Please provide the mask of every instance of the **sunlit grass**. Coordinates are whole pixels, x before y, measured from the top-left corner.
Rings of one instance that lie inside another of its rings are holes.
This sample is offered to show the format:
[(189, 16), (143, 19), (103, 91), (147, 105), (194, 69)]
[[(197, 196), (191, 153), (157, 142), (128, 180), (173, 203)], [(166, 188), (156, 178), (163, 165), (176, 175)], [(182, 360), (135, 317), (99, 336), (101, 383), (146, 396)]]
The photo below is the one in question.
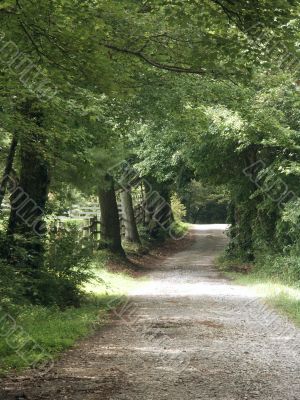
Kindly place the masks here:
[[(0, 375), (4, 375), (13, 370), (17, 371), (30, 366), (39, 360), (43, 361), (52, 357), (56, 358), (62, 351), (74, 345), (77, 340), (86, 336), (106, 323), (112, 304), (112, 300), (124, 301), (130, 290), (142, 283), (130, 274), (125, 272), (110, 272), (105, 266), (105, 255), (98, 255), (92, 263), (92, 267), (95, 273), (95, 278), (83, 288), (86, 294), (80, 308), (68, 308), (64, 310), (39, 306), (21, 306), (15, 307), (9, 312), (0, 311), (0, 320), (4, 317), (0, 330)], [(7, 324), (3, 322), (8, 320), (7, 314), (11, 318)], [(35, 350), (35, 343), (40, 347)], [(16, 348), (23, 348), (17, 352)]]
[[(26, 307), (20, 308), (14, 318), (16, 324), (6, 324), (8, 328), (12, 329), (11, 334), (7, 328), (6, 334), (3, 331), (0, 340), (0, 374), (2, 375), (12, 370), (18, 370), (30, 366), (38, 361), (44, 361), (56, 356), (62, 351), (73, 345), (75, 341), (91, 332), (94, 321), (99, 321), (100, 324), (105, 321), (105, 309), (100, 309), (95, 305), (90, 304), (77, 309), (73, 308), (69, 308), (64, 311), (59, 310), (55, 308), (46, 308), (38, 306)], [(21, 349), (16, 351), (16, 346), (12, 345), (17, 342)], [(0, 318), (5, 314), (1, 313)]]
[(133, 289), (138, 285), (142, 284), (143, 279), (137, 279), (128, 271), (123, 272), (123, 271), (112, 272), (107, 269), (104, 265), (101, 256), (96, 259), (93, 263), (92, 267), (95, 278), (84, 286), (84, 290), (89, 294), (96, 297), (111, 296), (125, 296)]
[(235, 278), (235, 280), (238, 284), (249, 285), (253, 287), (259, 295), (266, 299), (268, 303), (274, 306), (280, 311), (286, 314), (296, 322), (300, 324), (300, 289), (295, 287), (290, 286), (281, 282), (277, 279), (271, 277), (266, 279), (266, 277), (262, 278), (259, 274), (242, 275), (235, 273), (230, 275)]
[(233, 279), (238, 284), (250, 286), (256, 291), (259, 296), (266, 300), (266, 302), (277, 309), (278, 311), (287, 316), (296, 323), (300, 325), (300, 287), (290, 285), (278, 277), (268, 275), (264, 269), (262, 272), (256, 271), (247, 273), (229, 272), (221, 261), (221, 268), (227, 276)]

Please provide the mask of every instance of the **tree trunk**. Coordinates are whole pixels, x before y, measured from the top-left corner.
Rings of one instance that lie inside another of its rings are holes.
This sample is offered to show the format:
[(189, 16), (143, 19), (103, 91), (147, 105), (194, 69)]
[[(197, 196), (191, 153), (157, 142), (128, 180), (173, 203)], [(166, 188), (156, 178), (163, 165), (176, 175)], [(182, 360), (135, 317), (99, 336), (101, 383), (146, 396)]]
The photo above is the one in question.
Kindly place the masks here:
[(134, 213), (133, 203), (131, 194), (130, 190), (126, 190), (121, 192), (122, 211), (125, 228), (125, 239), (130, 242), (135, 242), (133, 243), (141, 244)]
[(35, 135), (35, 140), (31, 141), (21, 142), (21, 168), (19, 184), (13, 189), (11, 197), (11, 203), (12, 207), (8, 227), (8, 234), (12, 235), (16, 233), (21, 234), (34, 234), (41, 237), (45, 232), (45, 226), (43, 222), (43, 218), (48, 195), (49, 184), (50, 182), (47, 162), (43, 158), (41, 152), (37, 150), (38, 143), (38, 139)]
[(169, 229), (171, 225), (174, 221), (174, 217), (173, 212), (171, 206), (171, 198), (169, 188), (161, 185), (158, 190), (162, 200), (161, 204), (159, 205), (158, 206), (154, 214), (155, 219), (157, 220), (160, 225), (162, 229), (169, 230)]
[(162, 185), (152, 181), (151, 187), (146, 188), (146, 207), (149, 213), (150, 221), (150, 228), (149, 232), (151, 236), (155, 238), (161, 230), (165, 232), (169, 231), (174, 220), (173, 213), (170, 206), (170, 193), (168, 187)]
[(120, 224), (116, 196), (113, 179), (108, 173), (105, 177), (105, 183), (103, 188), (99, 188), (99, 199), (101, 214), (101, 241), (104, 247), (121, 256), (125, 258), (125, 253), (123, 249), (121, 241)]
[[(16, 185), (11, 195), (11, 210), (7, 232), (9, 237), (13, 240), (17, 240), (16, 246), (24, 249), (24, 257), (16, 259), (14, 253), (12, 258), (18, 267), (28, 270), (30, 282), (33, 282), (39, 279), (39, 272), (43, 265), (44, 261), (44, 244), (43, 237), (46, 232), (46, 227), (43, 220), (46, 202), (48, 196), (49, 180), (48, 167), (47, 163), (37, 151), (32, 142), (29, 147), (28, 143), (21, 143), (21, 169), (19, 185)], [(27, 296), (34, 302), (37, 294), (28, 289)]]
[(6, 161), (5, 169), (4, 170), (0, 185), (0, 212), (1, 210), (3, 201), (6, 193), (7, 187), (12, 170), (13, 166), (14, 159), (18, 143), (18, 138), (14, 135), (12, 139), (8, 154)]
[(156, 238), (158, 231), (158, 227), (157, 223), (154, 219), (153, 221), (153, 216), (155, 211), (156, 197), (156, 193), (153, 188), (153, 183), (147, 178), (144, 183), (144, 202), (143, 206), (145, 211), (145, 226), (150, 236), (151, 237)]
[(17, 240), (16, 245), (24, 249), (24, 254), (23, 259), (15, 260), (15, 254), (12, 258), (17, 264), (35, 272), (29, 273), (32, 279), (38, 277), (38, 271), (42, 267), (44, 260), (44, 242), (43, 237), (46, 232), (46, 227), (44, 220), (45, 207), (48, 197), (48, 193), (50, 181), (48, 163), (45, 158), (45, 151), (46, 137), (44, 133), (41, 129), (44, 123), (44, 116), (42, 110), (37, 102), (29, 100), (22, 105), (21, 112), (27, 120), (36, 125), (35, 131), (24, 132), (20, 141), (20, 178), (18, 183), (17, 180), (10, 190), (11, 211), (8, 226), (7, 234), (13, 240)]

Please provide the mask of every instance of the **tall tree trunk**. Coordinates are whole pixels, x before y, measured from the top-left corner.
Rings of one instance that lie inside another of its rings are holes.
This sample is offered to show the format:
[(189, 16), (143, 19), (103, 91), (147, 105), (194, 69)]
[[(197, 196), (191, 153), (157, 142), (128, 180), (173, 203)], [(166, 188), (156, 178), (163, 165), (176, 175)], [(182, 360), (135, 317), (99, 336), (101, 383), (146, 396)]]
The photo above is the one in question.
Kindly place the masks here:
[(21, 167), (19, 184), (14, 187), (11, 194), (11, 210), (7, 232), (10, 239), (14, 244), (13, 248), (17, 247), (21, 249), (17, 255), (15, 252), (8, 254), (8, 261), (14, 264), (20, 271), (24, 275), (24, 279), (27, 281), (25, 295), (32, 303), (39, 303), (44, 297), (44, 289), (40, 288), (39, 283), (41, 279), (45, 253), (44, 242), (44, 236), (46, 229), (43, 219), (48, 194), (49, 180), (48, 164), (43, 158), (41, 153), (37, 149), (37, 144), (32, 141), (26, 143), (22, 141), (20, 150), (21, 156)]
[(174, 217), (173, 212), (171, 206), (171, 198), (169, 188), (160, 185), (159, 190), (158, 190), (162, 200), (161, 204), (157, 206), (157, 209), (155, 210), (154, 217), (158, 222), (160, 225), (162, 229), (169, 230), (171, 225), (174, 221)]
[(21, 146), (21, 168), (19, 185), (13, 189), (11, 197), (11, 203), (12, 207), (8, 227), (8, 234), (12, 235), (16, 233), (21, 234), (34, 234), (41, 237), (45, 232), (45, 227), (43, 221), (43, 217), (48, 196), (48, 192), (50, 180), (48, 168), (48, 164), (43, 158), (41, 152), (37, 149), (38, 143), (37, 136), (34, 141), (22, 141)]
[(21, 111), (28, 120), (36, 124), (36, 130), (33, 132), (24, 133), (20, 141), (20, 163), (21, 165), (19, 182), (11, 189), (11, 210), (7, 232), (9, 237), (13, 240), (18, 240), (18, 245), (24, 249), (27, 255), (27, 262), (19, 261), (32, 271), (36, 270), (37, 272), (31, 274), (32, 278), (37, 277), (39, 268), (42, 267), (44, 259), (44, 242), (43, 237), (46, 232), (46, 227), (44, 221), (45, 206), (48, 198), (48, 193), (50, 181), (48, 162), (44, 159), (46, 139), (43, 131), (38, 131), (43, 125), (44, 118), (43, 111), (38, 107), (38, 103), (28, 102), (24, 103)]
[(164, 230), (166, 232), (170, 230), (174, 217), (170, 205), (170, 196), (169, 187), (159, 184), (155, 181), (148, 178), (145, 185), (145, 205), (147, 220), (147, 224), (149, 231), (150, 236), (156, 238), (160, 230)]
[(143, 195), (144, 199), (143, 200), (144, 218), (144, 223), (146, 227), (149, 227), (151, 222), (153, 211), (154, 210), (150, 207), (149, 200), (150, 195), (151, 191), (147, 183), (145, 184), (144, 185), (144, 191)]
[(3, 200), (5, 196), (9, 179), (10, 176), (12, 171), (14, 159), (18, 143), (18, 139), (17, 139), (16, 135), (14, 135), (11, 142), (8, 154), (6, 161), (6, 163), (3, 174), (0, 184), (0, 211), (1, 211)]
[(158, 231), (158, 227), (157, 223), (153, 218), (154, 212), (155, 212), (157, 193), (154, 189), (153, 183), (151, 182), (149, 178), (146, 179), (144, 183), (145, 196), (144, 200), (144, 204), (143, 206), (145, 210), (145, 225), (150, 236), (151, 237), (156, 238)]
[(132, 197), (130, 190), (126, 190), (121, 192), (122, 211), (125, 228), (125, 239), (130, 242), (141, 244), (141, 243), (138, 231), (135, 217), (134, 212)]
[(101, 241), (105, 248), (107, 248), (113, 252), (125, 258), (125, 253), (123, 249), (121, 241), (120, 224), (119, 217), (118, 208), (114, 186), (114, 182), (112, 177), (108, 173), (105, 177), (104, 187), (99, 188), (99, 199), (101, 215)]

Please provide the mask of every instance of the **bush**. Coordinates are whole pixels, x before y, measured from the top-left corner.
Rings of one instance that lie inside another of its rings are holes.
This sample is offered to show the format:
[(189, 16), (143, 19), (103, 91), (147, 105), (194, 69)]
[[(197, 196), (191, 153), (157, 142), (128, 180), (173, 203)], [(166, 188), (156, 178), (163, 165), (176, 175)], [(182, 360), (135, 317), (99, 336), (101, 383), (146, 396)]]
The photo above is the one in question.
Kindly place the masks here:
[(176, 193), (173, 193), (171, 197), (171, 208), (173, 212), (174, 218), (176, 222), (180, 222), (185, 218), (186, 214), (187, 213), (186, 208)]
[[(0, 268), (1, 275), (0, 288), (1, 304), (18, 303), (25, 299), (31, 303), (48, 306), (53, 305), (63, 308), (70, 306), (79, 306), (82, 295), (81, 286), (92, 277), (90, 265), (90, 260), (93, 254), (93, 245), (89, 238), (82, 238), (80, 230), (75, 224), (68, 223), (63, 230), (50, 230), (47, 236), (42, 239), (36, 236), (25, 237), (17, 234), (14, 239), (0, 236), (0, 247), (1, 251)], [(42, 247), (42, 256), (40, 252)]]
[(22, 302), (23, 298), (23, 293), (24, 289), (21, 283), (21, 278), (19, 273), (13, 267), (3, 260), (0, 260), (0, 309), (10, 310), (11, 311), (15, 304)]
[(23, 274), (21, 270), (14, 265), (15, 264), (10, 262), (7, 260), (11, 259), (11, 254), (14, 253), (16, 257), (24, 257), (24, 252), (12, 243), (4, 233), (0, 235), (0, 307), (10, 311), (14, 304), (24, 302), (24, 288), (22, 280)]
[(82, 238), (80, 230), (75, 224), (70, 223), (65, 226), (65, 229), (57, 231), (50, 231), (46, 241), (45, 264), (37, 286), (41, 303), (45, 305), (50, 305), (55, 304), (63, 308), (69, 306), (79, 306), (82, 293), (81, 288), (83, 284), (91, 279), (93, 275), (90, 266), (90, 261), (93, 254), (93, 242), (88, 238)]
[(282, 255), (270, 255), (265, 257), (257, 263), (255, 271), (259, 276), (270, 278), (277, 279), (284, 283), (294, 286), (300, 286), (300, 259), (299, 255), (291, 253), (290, 254)]

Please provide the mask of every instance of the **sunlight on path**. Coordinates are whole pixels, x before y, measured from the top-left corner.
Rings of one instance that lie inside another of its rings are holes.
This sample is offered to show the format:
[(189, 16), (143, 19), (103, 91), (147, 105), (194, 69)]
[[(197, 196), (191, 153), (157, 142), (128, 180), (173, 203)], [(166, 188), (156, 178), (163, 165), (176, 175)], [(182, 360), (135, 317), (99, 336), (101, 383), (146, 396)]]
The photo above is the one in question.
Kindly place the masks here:
[[(152, 296), (173, 297), (184, 297), (188, 296), (195, 297), (211, 296), (215, 297), (222, 296), (232, 296), (244, 298), (257, 298), (257, 293), (250, 288), (231, 284), (227, 280), (222, 278), (218, 272), (213, 268), (214, 260), (218, 253), (223, 250), (225, 241), (223, 233), (228, 227), (228, 225), (222, 224), (216, 224), (212, 225), (192, 225), (191, 230), (197, 238), (201, 238), (201, 247), (197, 241), (197, 246), (184, 252), (180, 253), (180, 265), (175, 264), (178, 260), (178, 256), (170, 256), (163, 264), (164, 268), (151, 274), (151, 281), (146, 285), (130, 292), (130, 295), (134, 297), (148, 297)], [(198, 272), (200, 268), (205, 268), (206, 273), (203, 273), (199, 276)], [(221, 243), (214, 241), (218, 237)], [(205, 250), (209, 254), (205, 256)]]
[[(63, 400), (240, 400), (300, 400), (300, 363), (299, 355), (300, 343), (299, 330), (262, 303), (252, 289), (234, 284), (213, 267), (215, 259), (228, 242), (224, 232), (226, 225), (195, 225), (190, 228), (195, 239), (188, 250), (179, 252), (169, 257), (159, 265), (149, 265), (149, 281), (137, 290), (132, 290), (128, 302), (122, 307), (114, 311), (109, 325), (65, 354), (57, 363), (54, 370), (45, 376), (31, 380), (25, 377), (10, 384), (9, 393), (16, 393), (16, 387), (25, 392), (30, 400), (48, 399)], [(16, 397), (4, 397), (3, 400), (10, 400)]]

